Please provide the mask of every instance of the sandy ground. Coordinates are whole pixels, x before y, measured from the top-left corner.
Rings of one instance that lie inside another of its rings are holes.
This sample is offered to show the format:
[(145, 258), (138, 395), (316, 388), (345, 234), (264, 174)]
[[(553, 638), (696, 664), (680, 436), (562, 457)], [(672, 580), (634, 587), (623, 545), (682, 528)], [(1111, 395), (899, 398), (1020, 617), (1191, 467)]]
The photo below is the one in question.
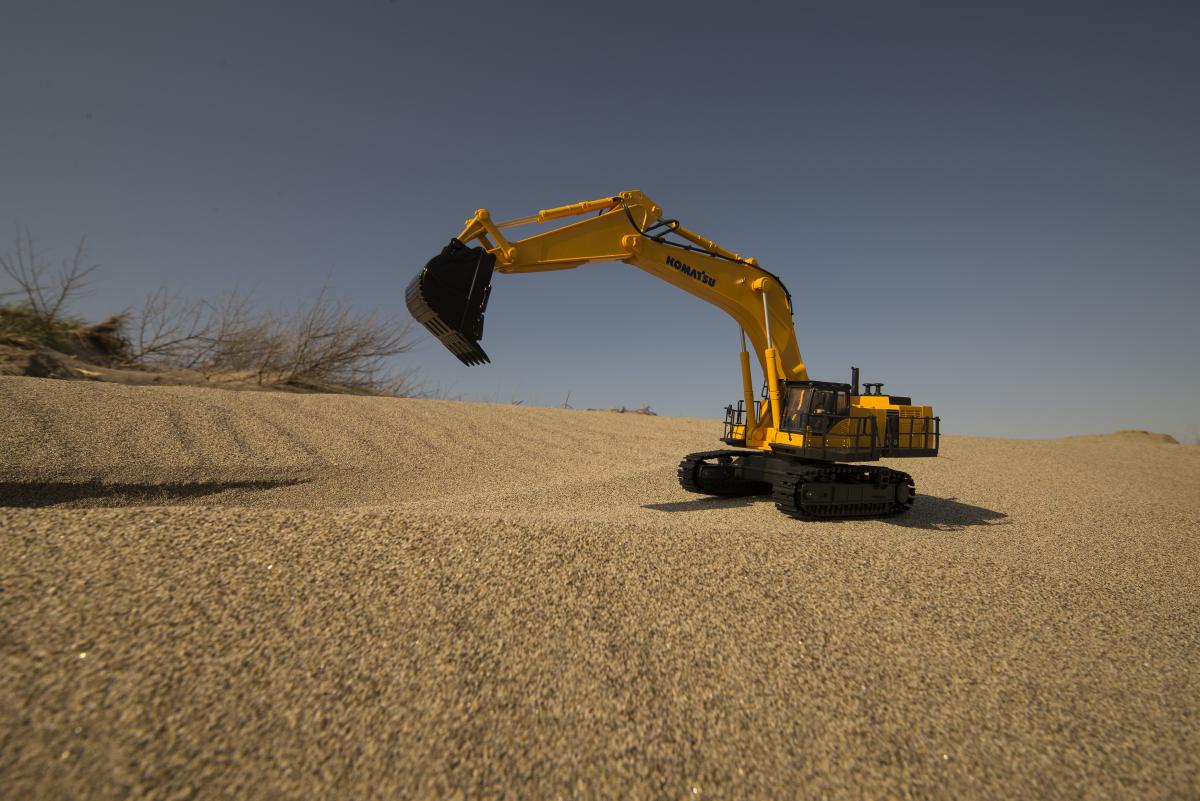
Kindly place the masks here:
[(904, 461), (921, 495), (909, 516), (879, 521), (806, 523), (785, 518), (765, 499), (708, 500), (681, 491), (673, 467), (684, 452), (720, 447), (715, 421), (383, 398), (266, 394), (2, 377), (0, 394), (0, 798), (1198, 798), (1200, 792), (1200, 448), (1134, 437), (1033, 441), (947, 437), (939, 459)]

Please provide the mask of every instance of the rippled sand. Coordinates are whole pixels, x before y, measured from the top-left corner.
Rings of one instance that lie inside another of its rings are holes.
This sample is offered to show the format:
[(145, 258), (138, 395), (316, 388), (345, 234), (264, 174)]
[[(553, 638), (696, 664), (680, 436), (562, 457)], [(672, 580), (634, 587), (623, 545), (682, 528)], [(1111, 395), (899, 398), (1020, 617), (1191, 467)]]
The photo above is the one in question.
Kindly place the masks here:
[(781, 516), (767, 499), (705, 499), (683, 493), (673, 475), (680, 455), (720, 446), (717, 422), (437, 401), (261, 393), (0, 377), (0, 798), (385, 798), (1196, 797), (1200, 791), (1200, 450), (1135, 436), (1046, 441), (946, 437), (940, 458), (893, 462), (914, 475), (920, 497), (910, 515), (886, 520), (808, 524)]

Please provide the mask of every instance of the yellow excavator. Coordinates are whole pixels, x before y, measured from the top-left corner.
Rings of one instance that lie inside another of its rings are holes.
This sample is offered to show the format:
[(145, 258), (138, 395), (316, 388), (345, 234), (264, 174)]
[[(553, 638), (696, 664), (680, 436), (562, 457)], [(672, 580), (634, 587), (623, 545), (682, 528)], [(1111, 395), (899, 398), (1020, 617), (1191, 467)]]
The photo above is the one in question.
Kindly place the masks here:
[[(882, 383), (865, 383), (860, 392), (858, 368), (851, 368), (851, 383), (810, 380), (794, 334), (792, 297), (779, 278), (751, 259), (728, 250), (663, 216), (662, 209), (639, 190), (540, 211), (534, 216), (495, 222), (486, 209), (478, 210), (458, 236), (426, 264), (405, 290), (409, 312), (467, 366), (491, 361), (479, 345), (494, 272), (519, 273), (570, 269), (594, 262), (626, 262), (724, 310), (741, 326), (741, 399), (726, 407), (722, 440), (733, 449), (698, 452), (684, 457), (677, 470), (681, 486), (689, 492), (717, 496), (771, 495), (779, 510), (798, 519), (820, 519), (885, 516), (905, 512), (914, 504), (915, 486), (909, 474), (886, 467), (844, 463), (876, 461), (885, 457), (929, 457), (938, 455), (941, 422), (929, 405), (913, 405), (910, 398), (882, 393)], [(575, 217), (585, 218), (521, 239), (506, 237), (505, 229)], [(750, 351), (756, 356), (765, 380), (760, 399), (754, 399)]]

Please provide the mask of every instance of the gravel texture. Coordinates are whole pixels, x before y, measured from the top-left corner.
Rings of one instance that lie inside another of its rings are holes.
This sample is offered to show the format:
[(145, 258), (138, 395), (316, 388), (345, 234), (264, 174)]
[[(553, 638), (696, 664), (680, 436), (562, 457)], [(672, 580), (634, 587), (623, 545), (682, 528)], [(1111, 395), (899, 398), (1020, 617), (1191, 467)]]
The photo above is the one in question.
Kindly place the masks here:
[(679, 490), (673, 468), (684, 452), (720, 447), (716, 422), (434, 401), (255, 393), (0, 377), (0, 798), (1200, 798), (1200, 449), (1132, 436), (1046, 441), (946, 437), (940, 458), (896, 462), (914, 475), (920, 495), (911, 514), (886, 521), (806, 523), (785, 518), (765, 499), (702, 499)]

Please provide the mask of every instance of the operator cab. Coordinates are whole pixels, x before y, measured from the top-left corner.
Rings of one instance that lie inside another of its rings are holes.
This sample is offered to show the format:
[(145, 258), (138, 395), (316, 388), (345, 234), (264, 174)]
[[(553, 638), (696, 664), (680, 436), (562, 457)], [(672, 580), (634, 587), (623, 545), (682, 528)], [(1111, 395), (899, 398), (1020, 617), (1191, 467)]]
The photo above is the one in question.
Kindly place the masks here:
[(850, 414), (851, 385), (832, 382), (809, 381), (805, 382), (787, 382), (782, 405), (780, 423), (781, 430), (802, 433), (806, 431), (819, 434), (826, 432), (839, 421)]

